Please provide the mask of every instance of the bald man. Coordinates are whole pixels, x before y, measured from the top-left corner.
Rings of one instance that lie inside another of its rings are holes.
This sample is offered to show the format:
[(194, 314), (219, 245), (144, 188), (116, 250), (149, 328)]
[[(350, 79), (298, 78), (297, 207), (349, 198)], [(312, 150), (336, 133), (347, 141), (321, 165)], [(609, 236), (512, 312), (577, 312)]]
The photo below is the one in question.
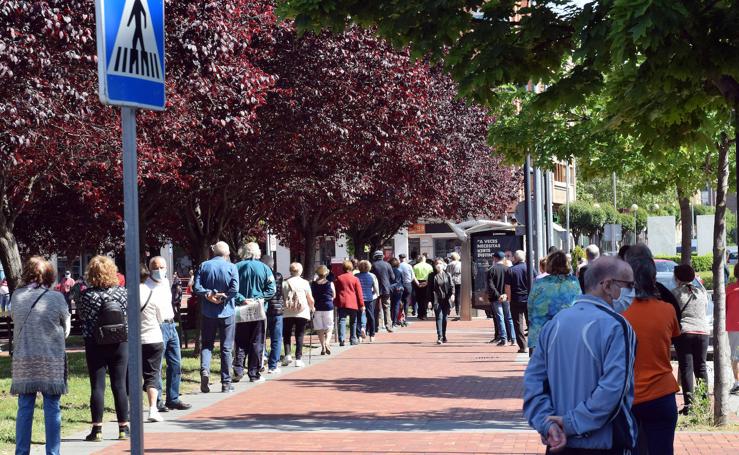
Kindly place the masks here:
[(636, 425), (632, 410), (634, 387), (633, 369), (636, 340), (633, 330), (627, 321), (613, 309), (613, 304), (619, 297), (622, 289), (634, 287), (634, 278), (630, 265), (619, 258), (602, 257), (590, 263), (585, 279), (586, 294), (579, 297), (572, 307), (560, 312), (544, 326), (524, 376), (524, 413), (529, 423), (541, 436), (542, 442), (552, 450), (564, 453), (580, 453), (584, 450), (597, 450), (599, 454), (629, 454), (636, 442)]

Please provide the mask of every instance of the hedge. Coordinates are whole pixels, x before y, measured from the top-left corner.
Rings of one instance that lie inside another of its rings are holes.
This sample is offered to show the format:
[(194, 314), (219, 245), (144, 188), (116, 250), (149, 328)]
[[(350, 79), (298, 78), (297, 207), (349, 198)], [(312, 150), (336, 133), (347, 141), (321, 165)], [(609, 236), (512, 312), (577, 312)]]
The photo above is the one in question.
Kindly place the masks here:
[[(700, 256), (696, 255), (691, 256), (692, 265), (696, 272), (707, 272), (712, 270), (713, 256), (711, 255), (704, 255)], [(679, 255), (673, 256), (656, 256), (656, 259), (662, 259), (671, 260), (679, 264), (681, 259)]]

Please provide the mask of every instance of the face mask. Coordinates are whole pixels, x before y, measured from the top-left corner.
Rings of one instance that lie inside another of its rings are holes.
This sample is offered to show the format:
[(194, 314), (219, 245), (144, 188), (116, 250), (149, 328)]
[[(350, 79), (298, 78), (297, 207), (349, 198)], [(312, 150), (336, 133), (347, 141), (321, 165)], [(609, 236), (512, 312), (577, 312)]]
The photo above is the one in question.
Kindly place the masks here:
[(614, 310), (618, 313), (622, 313), (628, 309), (632, 303), (635, 296), (635, 290), (632, 288), (621, 288), (619, 297), (611, 303)]
[(152, 279), (158, 282), (159, 282), (163, 281), (166, 277), (166, 269), (157, 269), (151, 271), (151, 275)]

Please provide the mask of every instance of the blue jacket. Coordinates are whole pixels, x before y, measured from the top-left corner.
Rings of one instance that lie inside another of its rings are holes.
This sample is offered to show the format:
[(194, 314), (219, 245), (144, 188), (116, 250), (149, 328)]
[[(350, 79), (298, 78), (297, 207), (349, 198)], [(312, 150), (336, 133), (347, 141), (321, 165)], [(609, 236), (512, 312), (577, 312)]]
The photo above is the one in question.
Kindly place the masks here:
[(577, 297), (574, 306), (560, 312), (544, 325), (539, 337), (539, 342), (527, 367), (524, 378), (524, 414), (531, 426), (542, 435), (546, 435), (551, 423), (546, 420), (548, 416), (563, 416), (567, 447), (597, 449), (633, 447), (637, 431), (634, 417), (631, 412), (634, 392), (634, 377), (633, 370), (636, 342), (635, 334), (629, 323), (603, 300), (590, 295)]
[(238, 293), (235, 298), (236, 304), (242, 304), (246, 299), (259, 298), (263, 298), (266, 302), (275, 295), (276, 291), (275, 278), (270, 268), (261, 261), (254, 259), (247, 259), (235, 264), (238, 271), (239, 285)]
[[(201, 309), (203, 316), (211, 318), (227, 318), (234, 315), (234, 300), (238, 291), (239, 283), (237, 271), (235, 265), (221, 257), (216, 257), (202, 263), (198, 272), (195, 276), (193, 288), (194, 293), (200, 297)], [(226, 293), (227, 299), (224, 304), (213, 304), (205, 298), (207, 295), (220, 292)]]

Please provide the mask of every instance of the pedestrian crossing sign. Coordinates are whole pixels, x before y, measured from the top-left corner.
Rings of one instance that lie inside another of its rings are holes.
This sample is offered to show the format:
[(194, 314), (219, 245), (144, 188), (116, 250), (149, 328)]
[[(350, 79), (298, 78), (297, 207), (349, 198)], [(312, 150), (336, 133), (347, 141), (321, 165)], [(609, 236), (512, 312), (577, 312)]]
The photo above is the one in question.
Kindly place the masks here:
[(106, 104), (158, 110), (163, 110), (165, 105), (164, 21), (164, 0), (96, 0), (96, 12), (99, 88), (100, 101)]

